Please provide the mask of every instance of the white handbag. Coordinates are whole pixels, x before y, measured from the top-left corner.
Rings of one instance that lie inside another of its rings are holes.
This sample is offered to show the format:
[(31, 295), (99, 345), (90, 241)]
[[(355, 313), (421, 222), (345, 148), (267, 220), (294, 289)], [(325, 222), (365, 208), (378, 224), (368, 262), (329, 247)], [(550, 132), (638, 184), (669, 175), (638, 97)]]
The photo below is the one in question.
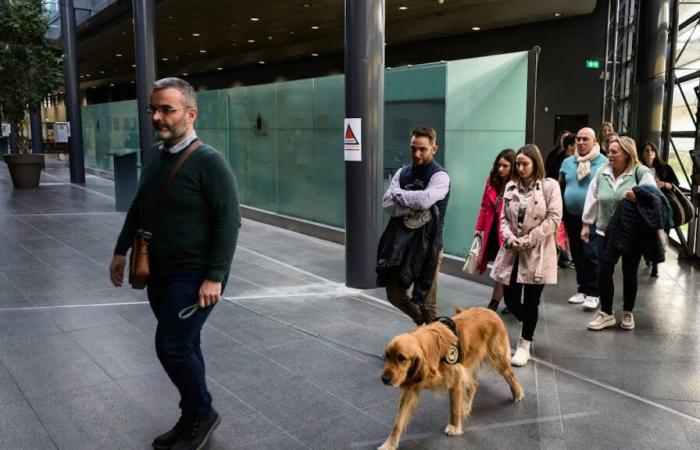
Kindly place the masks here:
[(477, 272), (478, 264), (481, 251), (481, 237), (476, 237), (473, 241), (468, 255), (467, 256), (465, 263), (462, 269), (464, 273), (473, 274)]

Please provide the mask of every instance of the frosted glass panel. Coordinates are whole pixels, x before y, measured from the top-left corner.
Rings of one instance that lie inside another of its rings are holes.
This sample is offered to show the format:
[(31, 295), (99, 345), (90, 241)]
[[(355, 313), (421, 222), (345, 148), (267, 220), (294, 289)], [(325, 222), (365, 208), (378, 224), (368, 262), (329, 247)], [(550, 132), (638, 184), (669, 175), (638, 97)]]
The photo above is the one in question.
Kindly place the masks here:
[(446, 136), (445, 165), (451, 176), (451, 196), (446, 217), (445, 234), (445, 252), (454, 255), (464, 256), (471, 241), (486, 180), (494, 159), (501, 150), (508, 147), (516, 149), (524, 145), (526, 132), (527, 77), (528, 53), (522, 52), (456, 61), (447, 63)]

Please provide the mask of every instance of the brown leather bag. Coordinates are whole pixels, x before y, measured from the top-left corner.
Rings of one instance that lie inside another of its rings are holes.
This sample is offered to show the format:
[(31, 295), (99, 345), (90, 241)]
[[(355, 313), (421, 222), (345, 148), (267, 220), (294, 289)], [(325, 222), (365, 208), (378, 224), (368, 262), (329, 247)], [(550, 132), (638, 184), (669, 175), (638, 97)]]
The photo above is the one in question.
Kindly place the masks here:
[(151, 222), (141, 229), (137, 230), (132, 246), (129, 270), (129, 283), (133, 289), (143, 289), (146, 287), (150, 273), (149, 247), (152, 236), (151, 230), (157, 225), (160, 209), (159, 207), (163, 200), (167, 188), (182, 165), (185, 161), (202, 143), (196, 138), (185, 150), (183, 150), (160, 190), (155, 204), (155, 208), (152, 214)]

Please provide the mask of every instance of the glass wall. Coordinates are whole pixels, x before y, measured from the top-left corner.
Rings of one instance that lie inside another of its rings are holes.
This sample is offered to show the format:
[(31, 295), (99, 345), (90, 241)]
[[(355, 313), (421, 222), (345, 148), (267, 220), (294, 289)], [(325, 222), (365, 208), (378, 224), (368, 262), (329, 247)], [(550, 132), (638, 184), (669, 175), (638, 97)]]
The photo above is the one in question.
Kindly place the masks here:
[[(345, 164), (343, 157), (344, 76), (333, 76), (279, 83), (200, 92), (198, 96), (199, 113), (196, 129), (200, 138), (221, 152), (236, 173), (242, 203), (255, 208), (342, 228), (345, 217)], [(527, 88), (527, 52), (387, 70), (385, 78), (385, 133), (384, 140), (385, 184), (399, 167), (410, 161), (408, 147), (410, 131), (417, 125), (428, 125), (437, 129), (439, 149), (437, 159), (450, 172), (452, 183), (445, 235), (445, 253), (463, 256), (471, 238), (485, 181), (493, 158), (504, 147), (517, 148), (524, 143)], [(111, 171), (110, 149), (138, 148), (138, 135), (136, 101), (129, 101), (83, 107), (83, 122), (87, 166)]]

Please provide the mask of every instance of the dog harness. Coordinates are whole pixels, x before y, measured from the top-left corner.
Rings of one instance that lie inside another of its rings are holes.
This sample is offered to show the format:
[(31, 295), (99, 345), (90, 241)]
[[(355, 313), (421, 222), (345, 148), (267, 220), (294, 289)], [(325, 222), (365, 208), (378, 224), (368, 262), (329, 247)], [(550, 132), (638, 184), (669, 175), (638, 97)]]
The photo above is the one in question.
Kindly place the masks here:
[(437, 321), (449, 328), (452, 332), (457, 338), (457, 345), (449, 347), (447, 354), (441, 360), (448, 364), (453, 365), (458, 363), (460, 359), (460, 354), (459, 350), (460, 346), (459, 337), (456, 330), (456, 325), (453, 319), (446, 317), (438, 317)]

